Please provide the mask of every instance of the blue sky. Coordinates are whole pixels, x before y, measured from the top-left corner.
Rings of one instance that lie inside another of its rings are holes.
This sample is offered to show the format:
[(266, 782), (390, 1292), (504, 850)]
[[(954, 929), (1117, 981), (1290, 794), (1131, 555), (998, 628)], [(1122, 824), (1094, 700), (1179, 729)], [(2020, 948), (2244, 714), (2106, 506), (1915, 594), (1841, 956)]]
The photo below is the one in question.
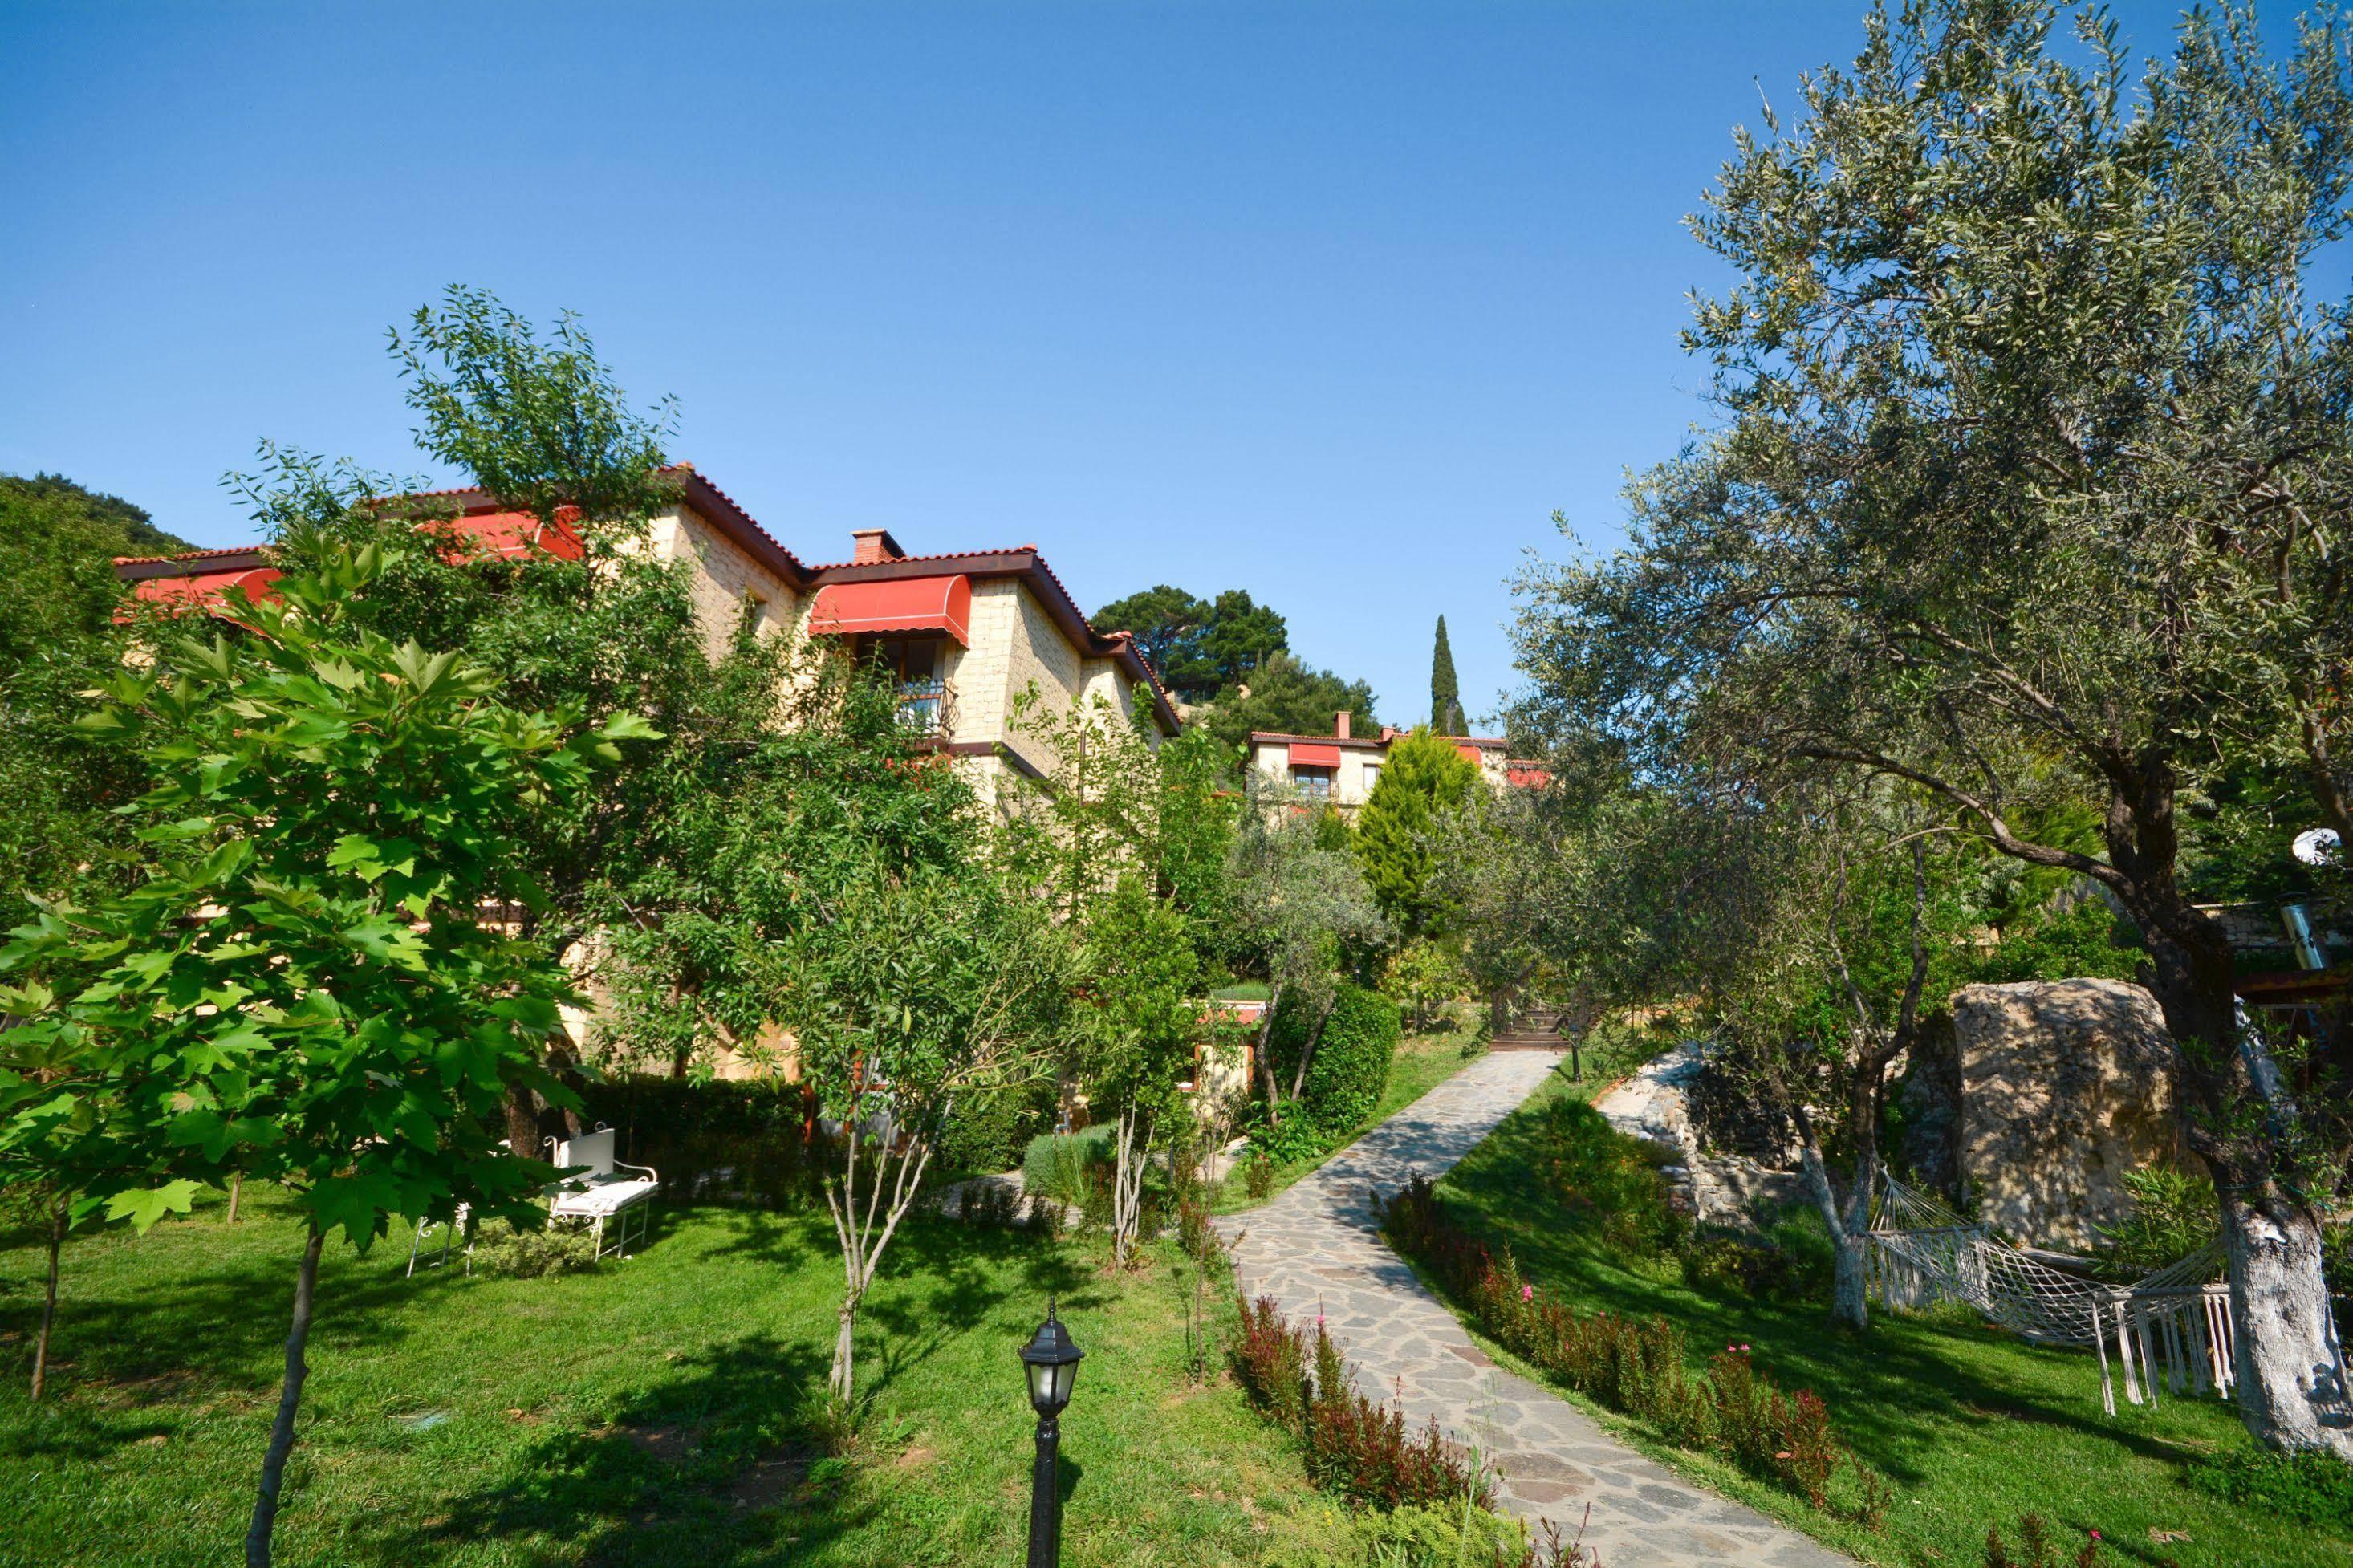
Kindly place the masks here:
[[(132, 499), (200, 544), (251, 537), (217, 479), (266, 436), (398, 471), (424, 471), (384, 348), (385, 328), (452, 280), (489, 287), (534, 318), (576, 309), (632, 394), (681, 399), (677, 448), (808, 561), (844, 556), (850, 529), (883, 524), (916, 552), (1036, 542), (1086, 607), (1163, 580), (1205, 594), (1239, 586), (1283, 611), (1302, 657), (1373, 682), (1386, 720), (1426, 716), (1431, 620), (1446, 614), (1469, 707), (1486, 712), (1510, 681), (1507, 578), (1528, 548), (1559, 553), (1554, 510), (1599, 543), (1616, 537), (1622, 472), (1671, 454), (1704, 410), (1700, 370), (1677, 347), (1689, 289), (1725, 281), (1681, 226), (1764, 90), (1786, 103), (1801, 68), (1856, 52), (1860, 2), (1544, 5), (427, 5), (256, 8), (0, 4), (0, 204), (13, 229), (0, 269), (0, 471), (54, 470)], [(2158, 47), (2171, 6), (2118, 7), (2136, 45)]]

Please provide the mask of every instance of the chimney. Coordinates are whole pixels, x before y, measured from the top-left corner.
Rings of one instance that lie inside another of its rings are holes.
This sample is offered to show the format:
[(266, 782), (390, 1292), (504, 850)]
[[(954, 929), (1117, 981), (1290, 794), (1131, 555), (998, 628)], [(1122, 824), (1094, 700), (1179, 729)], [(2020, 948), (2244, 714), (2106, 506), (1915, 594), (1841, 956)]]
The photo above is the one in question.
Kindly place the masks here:
[(905, 552), (886, 529), (873, 528), (851, 531), (855, 547), (853, 561), (856, 564), (868, 564), (905, 559)]
[(1352, 713), (1348, 710), (1339, 710), (1335, 716), (1335, 738), (1345, 740), (1350, 738), (1351, 733)]

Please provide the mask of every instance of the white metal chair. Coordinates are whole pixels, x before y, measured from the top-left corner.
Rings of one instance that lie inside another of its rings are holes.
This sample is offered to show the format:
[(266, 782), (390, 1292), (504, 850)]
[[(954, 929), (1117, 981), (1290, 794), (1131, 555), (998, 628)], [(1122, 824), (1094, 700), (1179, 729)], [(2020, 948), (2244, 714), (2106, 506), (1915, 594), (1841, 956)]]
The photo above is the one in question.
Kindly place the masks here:
[[(470, 1214), (470, 1205), (458, 1205), (454, 1220), (448, 1223), (427, 1220), (418, 1222), (412, 1247), (412, 1255), (407, 1267), (407, 1277), (413, 1277), (419, 1264), (422, 1247), (435, 1229), (442, 1231), (441, 1248), (438, 1258), (426, 1261), (426, 1268), (438, 1267), (447, 1262), (455, 1238), (466, 1230)], [(465, 1252), (467, 1272), (470, 1275), (472, 1245), (469, 1240)]]
[[(659, 1190), (658, 1173), (651, 1168), (616, 1160), (616, 1133), (608, 1127), (601, 1126), (595, 1131), (566, 1141), (549, 1140), (554, 1146), (553, 1163), (566, 1172), (551, 1190), (551, 1219), (576, 1218), (589, 1220), (598, 1259), (609, 1253), (627, 1258), (631, 1216), (635, 1215), (637, 1239), (641, 1247), (649, 1234), (651, 1211)], [(613, 1221), (613, 1244), (606, 1247), (607, 1221)]]

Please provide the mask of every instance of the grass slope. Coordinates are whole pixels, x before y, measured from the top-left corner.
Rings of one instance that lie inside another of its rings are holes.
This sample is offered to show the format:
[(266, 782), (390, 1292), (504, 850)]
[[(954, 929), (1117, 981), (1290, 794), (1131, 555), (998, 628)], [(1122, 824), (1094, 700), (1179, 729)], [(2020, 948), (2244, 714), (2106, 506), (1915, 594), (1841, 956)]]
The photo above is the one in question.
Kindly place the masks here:
[[(1022, 1556), (1033, 1430), (1016, 1353), (1052, 1294), (1086, 1358), (1064, 1426), (1068, 1564), (1308, 1563), (1339, 1560), (1348, 1531), (1334, 1504), (1308, 1489), (1291, 1442), (1257, 1420), (1232, 1387), (1184, 1381), (1185, 1270), (1166, 1255), (1138, 1277), (1107, 1276), (1096, 1246), (920, 1220), (902, 1231), (861, 1322), (860, 1383), (874, 1407), (867, 1451), (846, 1466), (809, 1444), (807, 1403), (822, 1387), (841, 1271), (823, 1217), (707, 1209), (666, 1219), (642, 1256), (588, 1275), (531, 1280), (466, 1276), (455, 1266), (405, 1279), (406, 1238), (363, 1257), (330, 1248), (278, 1561), (289, 1566), (564, 1564), (1004, 1565)], [(52, 1403), (36, 1409), (25, 1398), (42, 1258), (27, 1245), (0, 1254), (0, 1564), (195, 1568), (236, 1557), (274, 1403), (299, 1235), (282, 1205), (249, 1191), (244, 1223), (227, 1227), (216, 1205), (140, 1239), (120, 1232), (69, 1244)]]
[(1811, 1387), (1827, 1402), (1839, 1432), (1898, 1489), (1882, 1534), (1823, 1516), (1719, 1462), (1670, 1449), (1637, 1423), (1598, 1410), (1607, 1423), (1675, 1468), (1875, 1564), (1977, 1566), (1991, 1525), (2015, 1545), (2018, 1517), (2037, 1510), (2076, 1543), (2090, 1528), (2104, 1534), (2102, 1562), (2201, 1568), (2342, 1568), (2349, 1543), (2332, 1532), (2222, 1502), (2188, 1487), (2182, 1474), (2200, 1457), (2251, 1446), (2232, 1407), (2211, 1399), (2167, 1398), (2154, 1409), (2123, 1405), (2113, 1418), (2100, 1409), (2097, 1364), (2088, 1353), (2037, 1348), (1957, 1314), (1919, 1317), (1876, 1312), (1869, 1333), (1853, 1337), (1830, 1329), (1819, 1304), (1770, 1303), (1686, 1288), (1674, 1264), (1617, 1258), (1599, 1239), (1598, 1219), (1573, 1208), (1535, 1173), (1546, 1168), (1539, 1131), (1546, 1104), (1565, 1095), (1588, 1099), (1606, 1086), (1599, 1078), (1575, 1087), (1557, 1075), (1438, 1184), (1440, 1196), (1492, 1244), (1507, 1245), (1538, 1287), (1585, 1308), (1666, 1316), (1684, 1331), (1698, 1357), (1732, 1342), (1753, 1344), (1755, 1363), (1787, 1388)]

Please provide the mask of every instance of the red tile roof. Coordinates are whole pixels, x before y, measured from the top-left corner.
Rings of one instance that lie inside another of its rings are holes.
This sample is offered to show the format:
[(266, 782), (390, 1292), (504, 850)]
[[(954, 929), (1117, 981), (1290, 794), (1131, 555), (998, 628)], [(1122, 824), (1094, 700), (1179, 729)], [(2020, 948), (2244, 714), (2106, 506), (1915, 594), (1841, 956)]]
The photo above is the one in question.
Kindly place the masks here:
[[(957, 573), (976, 576), (1020, 576), (1031, 580), (1048, 611), (1082, 655), (1113, 658), (1150, 692), (1155, 714), (1170, 733), (1182, 726), (1155, 671), (1126, 631), (1097, 632), (1033, 542), (1006, 550), (954, 552), (862, 563), (851, 561), (808, 567), (731, 498), (688, 464), (676, 464), (661, 471), (679, 479), (682, 501), (758, 562), (802, 591), (820, 583), (883, 580), (898, 575), (924, 574), (922, 567), (954, 563)], [(269, 560), (266, 546), (240, 546), (168, 556), (118, 558), (118, 574), (128, 580), (195, 575), (210, 560), (249, 556), (248, 565), (262, 566)], [(377, 499), (385, 506), (402, 500), (448, 500), (457, 504), (462, 521), (513, 518), (480, 487), (459, 487)], [(907, 564), (916, 569), (909, 574), (894, 570)]]

